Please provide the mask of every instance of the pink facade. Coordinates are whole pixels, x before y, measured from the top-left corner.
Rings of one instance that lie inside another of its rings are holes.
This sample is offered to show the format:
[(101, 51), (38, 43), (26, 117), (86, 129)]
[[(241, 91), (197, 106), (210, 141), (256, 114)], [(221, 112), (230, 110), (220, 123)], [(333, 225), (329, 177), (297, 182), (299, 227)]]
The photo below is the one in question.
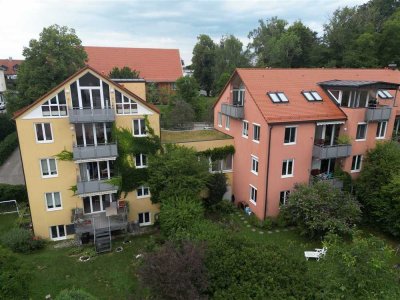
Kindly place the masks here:
[[(391, 139), (397, 111), (393, 104), (400, 99), (379, 100), (379, 106), (384, 105), (393, 107), (382, 138), (376, 138), (378, 124), (377, 120), (366, 122), (366, 112), (369, 108), (361, 107), (352, 108), (342, 107), (327, 95), (328, 92), (319, 86), (318, 82), (340, 78), (340, 70), (323, 71), (316, 69), (302, 70), (298, 77), (292, 76), (291, 83), (284, 83), (290, 87), (285, 91), (285, 85), (279, 85), (273, 81), (263, 83), (264, 78), (276, 75), (278, 83), (283, 80), (286, 71), (288, 79), (296, 71), (290, 70), (268, 70), (251, 69), (243, 70), (239, 69), (234, 75), (214, 107), (214, 127), (218, 130), (233, 136), (236, 152), (234, 158), (234, 178), (233, 195), (236, 203), (245, 202), (261, 220), (267, 216), (275, 216), (279, 214), (279, 208), (285, 200), (286, 191), (291, 191), (296, 183), (309, 183), (313, 176), (324, 179), (326, 174), (332, 176), (334, 169), (339, 168), (351, 174), (354, 179), (360, 172), (352, 169), (362, 165), (362, 159), (368, 149), (374, 148), (377, 142)], [(400, 72), (387, 70), (382, 79), (371, 77), (371, 72), (357, 71), (357, 75), (351, 76), (350, 70), (344, 70), (346, 80), (370, 80), (400, 83)], [(335, 148), (337, 137), (346, 134), (351, 140), (351, 145), (341, 147), (347, 153), (328, 159), (315, 152), (315, 147), (322, 149)], [(288, 103), (271, 104), (271, 100), (265, 95), (269, 91), (282, 91), (289, 97)], [(312, 102), (306, 100), (302, 94), (304, 86), (319, 93), (324, 100)], [(366, 123), (365, 138), (356, 139), (359, 124)], [(253, 141), (254, 125), (258, 125), (260, 129), (259, 141)], [(242, 112), (227, 110), (226, 103), (238, 107)], [(362, 155), (360, 165), (352, 163), (355, 155)], [(243, 135), (244, 122), (248, 122), (248, 137)], [(237, 103), (240, 92), (244, 90), (244, 101)], [(258, 172), (254, 171), (254, 159), (258, 160)], [(252, 200), (255, 188), (257, 190), (256, 201)], [(285, 117), (279, 120), (279, 110)], [(392, 96), (398, 95), (395, 90), (391, 90)], [(260, 92), (254, 87), (262, 85)], [(308, 82), (303, 79), (310, 73)], [(359, 73), (363, 74), (365, 78), (359, 78)], [(294, 132), (294, 138), (287, 138)]]

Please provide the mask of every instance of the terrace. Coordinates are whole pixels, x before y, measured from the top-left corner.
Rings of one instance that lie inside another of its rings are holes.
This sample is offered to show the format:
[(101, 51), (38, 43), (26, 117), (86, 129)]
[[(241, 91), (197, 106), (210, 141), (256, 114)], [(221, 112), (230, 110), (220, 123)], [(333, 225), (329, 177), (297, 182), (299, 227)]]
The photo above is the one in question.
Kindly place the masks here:
[(161, 130), (161, 143), (174, 143), (197, 142), (202, 141), (219, 140), (232, 139), (232, 137), (216, 130), (213, 129), (209, 130), (199, 130), (181, 131), (177, 131)]

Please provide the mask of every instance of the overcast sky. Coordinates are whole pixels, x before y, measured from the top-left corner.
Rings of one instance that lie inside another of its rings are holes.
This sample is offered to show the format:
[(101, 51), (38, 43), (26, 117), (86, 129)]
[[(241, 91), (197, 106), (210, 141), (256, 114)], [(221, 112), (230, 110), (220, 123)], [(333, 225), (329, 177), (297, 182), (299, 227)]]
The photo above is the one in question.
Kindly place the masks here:
[(216, 42), (222, 35), (233, 34), (247, 45), (249, 31), (256, 28), (259, 20), (277, 16), (291, 22), (299, 19), (312, 29), (318, 32), (322, 32), (322, 27), (327, 21), (335, 9), (339, 7), (359, 5), (368, 2), (364, 0), (221, 0), (187, 1), (165, 0), (64, 0), (0, 0), (0, 58), (23, 58), (22, 53), (23, 47), (28, 45), (30, 39), (37, 39), (43, 28), (53, 24), (65, 25), (74, 29), (84, 45), (101, 46), (167, 48), (178, 48), (186, 64), (190, 64), (192, 50), (198, 35), (203, 33), (211, 36)]

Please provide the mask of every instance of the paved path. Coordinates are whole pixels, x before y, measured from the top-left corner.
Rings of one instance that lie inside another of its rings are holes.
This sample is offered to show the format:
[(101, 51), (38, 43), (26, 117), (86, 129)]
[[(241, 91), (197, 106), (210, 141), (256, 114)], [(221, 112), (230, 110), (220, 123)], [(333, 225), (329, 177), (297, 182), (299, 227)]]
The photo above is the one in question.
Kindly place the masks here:
[(10, 156), (5, 163), (1, 166), (0, 167), (0, 183), (15, 184), (13, 185), (20, 184), (25, 184), (25, 182), (22, 167), (22, 163), (21, 161), (19, 148), (17, 148)]

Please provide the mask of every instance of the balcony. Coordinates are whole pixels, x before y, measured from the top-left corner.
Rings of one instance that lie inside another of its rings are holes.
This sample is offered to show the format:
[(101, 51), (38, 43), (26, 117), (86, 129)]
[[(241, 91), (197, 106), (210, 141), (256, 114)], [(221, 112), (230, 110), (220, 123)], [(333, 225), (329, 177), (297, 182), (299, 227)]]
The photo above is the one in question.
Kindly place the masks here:
[(93, 108), (71, 109), (70, 107), (69, 112), (69, 119), (71, 123), (83, 123), (106, 122), (114, 122), (115, 120), (115, 112), (113, 108)]
[(106, 192), (109, 193), (116, 193), (118, 189), (118, 187), (107, 182), (110, 180), (106, 179), (108, 180), (103, 180), (83, 181), (77, 182), (77, 190), (76, 194), (82, 197)]
[(345, 144), (341, 144), (339, 145), (314, 145), (313, 150), (313, 157), (317, 158), (318, 159), (325, 159), (338, 158), (350, 156), (352, 148), (352, 146), (350, 145)]
[(365, 121), (368, 122), (374, 122), (385, 121), (389, 120), (391, 113), (392, 108), (388, 106), (380, 106), (376, 107), (368, 107), (366, 111), (365, 117)]
[(78, 162), (84, 160), (96, 159), (105, 158), (114, 158), (118, 157), (118, 154), (117, 145), (115, 144), (110, 143), (110, 144), (87, 146), (74, 146), (73, 151), (73, 157), (74, 161)]
[(244, 108), (243, 106), (239, 106), (226, 103), (222, 103), (221, 107), (221, 111), (223, 115), (224, 114), (233, 118), (239, 119), (243, 119), (244, 117)]
[(312, 176), (311, 175), (310, 182), (312, 184), (314, 184), (321, 181), (324, 182), (325, 182), (333, 186), (334, 187), (342, 190), (344, 186), (344, 185), (343, 181), (337, 178), (335, 178), (330, 174), (318, 174), (320, 175)]

